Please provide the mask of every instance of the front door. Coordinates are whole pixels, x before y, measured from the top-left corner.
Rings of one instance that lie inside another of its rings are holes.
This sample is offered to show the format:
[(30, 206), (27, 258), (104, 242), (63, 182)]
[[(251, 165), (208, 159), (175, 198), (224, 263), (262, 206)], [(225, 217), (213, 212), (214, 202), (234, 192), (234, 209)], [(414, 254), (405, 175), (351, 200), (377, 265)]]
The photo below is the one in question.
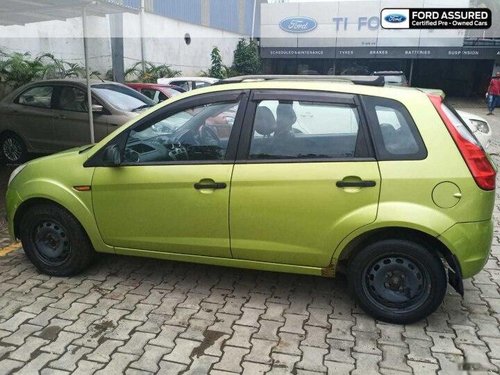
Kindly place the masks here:
[[(63, 86), (58, 86), (55, 93), (54, 120), (54, 129), (53, 152), (87, 144), (91, 142), (90, 135), (87, 96), (83, 90), (73, 86), (65, 85)], [(95, 141), (102, 140), (108, 133), (108, 123), (107, 119), (108, 115), (104, 113), (94, 113), (94, 123)]]
[[(233, 173), (231, 192), (230, 222), (232, 251), (235, 258), (307, 266), (323, 267), (328, 266), (336, 246), (352, 231), (374, 221), (376, 217), (380, 185), (379, 169), (366, 139), (366, 127), (362, 120), (355, 96), (343, 94), (264, 90), (253, 94), (247, 112), (251, 118), (246, 120), (247, 132), (242, 134), (241, 149)], [(309, 116), (299, 116), (305, 113)]]
[[(93, 206), (99, 230), (106, 244), (120, 248), (224, 257), (231, 257), (229, 242), (229, 193), (235, 154), (234, 148), (239, 136), (239, 118), (243, 116), (243, 92), (203, 95), (189, 98), (172, 104), (144, 119), (127, 131), (122, 151), (124, 160), (120, 167), (96, 167), (92, 184)], [(232, 131), (225, 137), (220, 137), (211, 126), (215, 119), (221, 120), (226, 112), (238, 111), (237, 120), (231, 123)]]

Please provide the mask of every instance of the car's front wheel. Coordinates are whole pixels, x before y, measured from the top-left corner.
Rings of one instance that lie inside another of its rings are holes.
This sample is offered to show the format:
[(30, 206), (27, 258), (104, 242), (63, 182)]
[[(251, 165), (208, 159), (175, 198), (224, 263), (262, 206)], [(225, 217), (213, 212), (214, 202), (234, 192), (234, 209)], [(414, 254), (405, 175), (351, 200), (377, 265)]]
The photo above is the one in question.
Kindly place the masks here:
[(49, 275), (58, 276), (69, 276), (77, 274), (86, 268), (91, 262), (95, 253), (86, 233), (76, 218), (63, 208), (53, 204), (40, 204), (30, 208), (23, 214), (20, 224), (20, 235), (25, 253), (38, 270)]
[(2, 158), (5, 163), (16, 164), (20, 164), (26, 161), (28, 154), (26, 146), (20, 137), (13, 133), (5, 133), (0, 138), (0, 154)]
[(370, 244), (356, 254), (349, 263), (348, 276), (350, 287), (353, 292), (358, 303), (365, 311), (380, 320), (392, 323), (407, 324), (423, 319), (436, 310), (443, 301), (447, 286), (446, 272), (443, 263), (438, 255), (417, 242), (398, 239), (387, 239)]

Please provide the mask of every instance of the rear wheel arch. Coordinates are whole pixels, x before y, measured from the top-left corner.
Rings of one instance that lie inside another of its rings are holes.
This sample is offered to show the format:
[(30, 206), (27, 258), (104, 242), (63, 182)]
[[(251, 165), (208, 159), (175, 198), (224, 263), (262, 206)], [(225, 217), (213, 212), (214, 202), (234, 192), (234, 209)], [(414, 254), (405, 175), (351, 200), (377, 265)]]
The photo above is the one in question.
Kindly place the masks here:
[(340, 273), (346, 269), (349, 262), (356, 254), (367, 246), (376, 242), (387, 239), (400, 239), (412, 241), (422, 245), (429, 250), (434, 249), (442, 259), (444, 259), (453, 272), (454, 275), (449, 274), (449, 280), (451, 285), (461, 294), (463, 294), (463, 287), (461, 284), (461, 277), (462, 273), (458, 262), (452, 252), (437, 238), (427, 233), (414, 229), (403, 227), (388, 227), (372, 230), (364, 233), (355, 238), (348, 243), (341, 252), (338, 258), (338, 264), (337, 268)]
[[(0, 133), (0, 148), (4, 141), (4, 140), (10, 137), (15, 139), (17, 138), (21, 148), (21, 156), (19, 160), (19, 163), (25, 162), (28, 156), (29, 150), (29, 144), (24, 137), (17, 132), (9, 129), (5, 130)], [(2, 149), (0, 149), (0, 154), (4, 159), (5, 157)]]

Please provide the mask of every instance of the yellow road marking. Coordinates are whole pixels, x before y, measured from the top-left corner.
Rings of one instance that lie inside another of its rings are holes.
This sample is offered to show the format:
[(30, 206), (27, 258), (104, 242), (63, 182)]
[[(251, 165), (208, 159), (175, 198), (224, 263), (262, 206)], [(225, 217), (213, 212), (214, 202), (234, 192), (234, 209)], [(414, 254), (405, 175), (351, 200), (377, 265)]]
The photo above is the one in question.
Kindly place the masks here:
[(0, 250), (0, 257), (3, 256), (7, 255), (9, 253), (21, 248), (21, 243), (19, 242), (15, 242), (1, 249)]

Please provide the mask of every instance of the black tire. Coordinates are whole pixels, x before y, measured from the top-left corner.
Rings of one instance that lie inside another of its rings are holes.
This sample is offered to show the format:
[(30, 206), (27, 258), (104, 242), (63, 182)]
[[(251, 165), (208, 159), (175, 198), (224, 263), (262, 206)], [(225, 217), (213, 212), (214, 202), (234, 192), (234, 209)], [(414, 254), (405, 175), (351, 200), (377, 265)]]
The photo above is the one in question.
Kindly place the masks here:
[(447, 287), (447, 275), (442, 261), (436, 253), (420, 244), (412, 241), (397, 239), (387, 239), (370, 244), (353, 256), (348, 266), (348, 278), (350, 288), (353, 292), (357, 302), (362, 309), (377, 319), (390, 323), (407, 324), (415, 322), (425, 318), (436, 310), (443, 301)]
[(74, 216), (64, 209), (56, 205), (48, 204), (42, 204), (31, 207), (22, 217), (20, 224), (20, 235), (24, 251), (29, 259), (39, 271), (52, 276), (71, 276), (79, 273), (89, 266), (95, 256), (95, 252), (86, 233)]
[(28, 154), (26, 146), (21, 138), (15, 134), (10, 132), (3, 134), (0, 138), (0, 152), (1, 158), (4, 163), (13, 164), (21, 164), (25, 162), (28, 158)]

